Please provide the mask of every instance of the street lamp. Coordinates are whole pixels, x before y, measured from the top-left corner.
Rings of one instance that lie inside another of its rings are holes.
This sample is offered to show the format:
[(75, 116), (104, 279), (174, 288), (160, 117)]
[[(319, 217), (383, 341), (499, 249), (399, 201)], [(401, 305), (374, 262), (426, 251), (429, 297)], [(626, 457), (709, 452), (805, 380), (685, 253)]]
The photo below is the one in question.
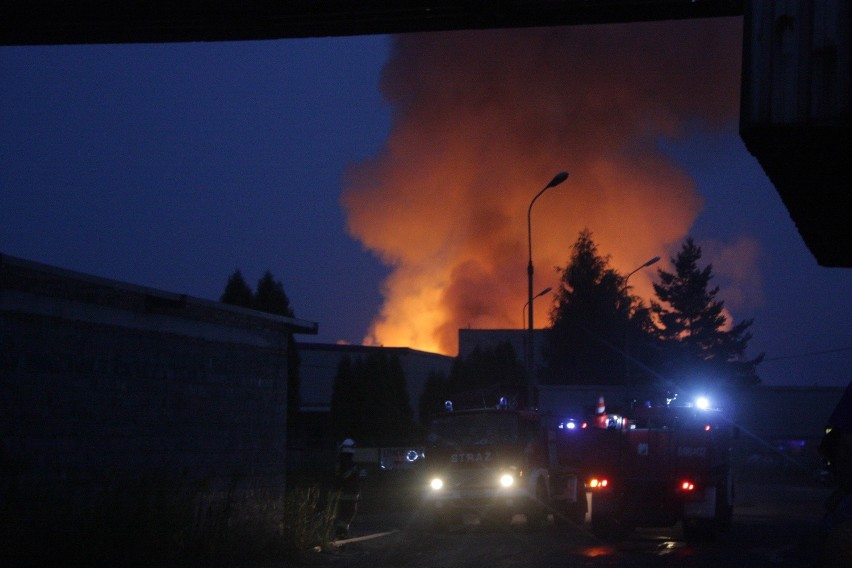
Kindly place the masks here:
[[(631, 302), (628, 295), (628, 306), (627, 319), (625, 323), (624, 346), (625, 376), (625, 385), (629, 387), (630, 379), (630, 368), (629, 345), (629, 335), (630, 327), (629, 322)], [(628, 294), (628, 281), (631, 276), (640, 270), (650, 266), (656, 263), (660, 260), (660, 256), (655, 256), (644, 263), (629, 273), (627, 275), (624, 280), (624, 288), (625, 294)]]
[[(532, 298), (534, 300), (552, 291), (552, 287), (547, 287), (541, 291)], [(524, 305), (522, 312), (522, 317), (524, 324), (524, 329), (526, 326), (526, 316), (527, 306), (530, 302), (528, 300)]]
[(544, 188), (539, 191), (531, 201), (528, 210), (528, 251), (529, 255), (528, 270), (528, 327), (526, 353), (526, 361), (528, 385), (528, 403), (532, 406), (537, 406), (537, 391), (533, 367), (533, 359), (534, 355), (533, 340), (533, 277), (534, 271), (532, 259), (531, 228), (531, 214), (532, 208), (537, 199), (548, 189), (558, 185), (565, 181), (568, 177), (568, 171), (563, 171), (556, 174), (553, 178)]
[(656, 263), (661, 259), (657, 256), (647, 261), (643, 264), (632, 271), (625, 277), (625, 291), (627, 287), (627, 282), (630, 276), (642, 269), (650, 266)]

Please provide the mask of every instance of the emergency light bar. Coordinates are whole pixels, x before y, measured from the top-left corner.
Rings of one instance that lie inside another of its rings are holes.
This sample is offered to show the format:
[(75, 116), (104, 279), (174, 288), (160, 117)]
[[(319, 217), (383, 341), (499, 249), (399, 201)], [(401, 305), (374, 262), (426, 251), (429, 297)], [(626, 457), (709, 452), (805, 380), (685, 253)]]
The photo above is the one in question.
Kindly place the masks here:
[(695, 408), (702, 411), (710, 410), (714, 408), (709, 397), (703, 395), (697, 396), (689, 402), (689, 400), (680, 405), (674, 404), (677, 399), (677, 394), (666, 398), (666, 407), (682, 406), (688, 408)]

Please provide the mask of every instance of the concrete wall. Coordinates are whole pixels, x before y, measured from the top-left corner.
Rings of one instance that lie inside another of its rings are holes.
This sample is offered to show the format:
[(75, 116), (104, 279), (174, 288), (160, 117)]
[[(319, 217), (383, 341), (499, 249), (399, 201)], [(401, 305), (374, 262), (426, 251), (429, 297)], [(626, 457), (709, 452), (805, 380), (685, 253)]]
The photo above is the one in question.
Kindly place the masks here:
[(86, 488), (149, 475), (209, 480), (213, 486), (239, 479), (248, 486), (283, 484), (286, 459), (286, 343), (289, 332), (315, 333), (315, 324), (89, 276), (0, 255), (0, 466), (5, 490), (56, 484)]

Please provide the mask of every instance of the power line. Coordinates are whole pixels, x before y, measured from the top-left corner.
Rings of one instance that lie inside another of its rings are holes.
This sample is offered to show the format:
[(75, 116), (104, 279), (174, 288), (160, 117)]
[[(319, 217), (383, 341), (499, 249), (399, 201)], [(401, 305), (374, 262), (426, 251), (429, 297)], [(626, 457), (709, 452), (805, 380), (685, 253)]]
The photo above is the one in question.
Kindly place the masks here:
[(804, 353), (793, 355), (782, 356), (769, 358), (764, 359), (763, 362), (775, 361), (805, 357), (821, 355), (841, 352), (852, 351), (852, 347), (843, 347), (845, 348), (840, 348), (825, 350)]

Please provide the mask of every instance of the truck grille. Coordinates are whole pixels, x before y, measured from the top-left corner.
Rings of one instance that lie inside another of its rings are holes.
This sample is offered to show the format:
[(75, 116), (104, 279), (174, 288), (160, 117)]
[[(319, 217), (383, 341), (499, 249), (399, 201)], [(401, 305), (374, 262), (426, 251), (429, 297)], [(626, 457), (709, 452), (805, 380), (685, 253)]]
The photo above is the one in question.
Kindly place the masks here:
[(494, 487), (497, 483), (497, 473), (493, 470), (476, 468), (472, 469), (466, 469), (453, 472), (451, 477), (447, 481), (448, 487), (459, 489), (464, 488)]

